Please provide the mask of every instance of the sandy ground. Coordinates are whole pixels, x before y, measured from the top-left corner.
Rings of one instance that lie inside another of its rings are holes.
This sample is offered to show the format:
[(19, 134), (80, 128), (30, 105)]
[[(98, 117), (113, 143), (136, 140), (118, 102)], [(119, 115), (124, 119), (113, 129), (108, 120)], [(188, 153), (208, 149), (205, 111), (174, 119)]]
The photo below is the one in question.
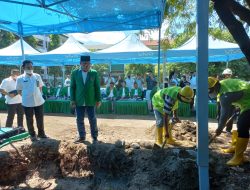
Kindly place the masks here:
[[(99, 132), (99, 140), (106, 142), (113, 142), (117, 140), (135, 141), (142, 140), (154, 140), (151, 135), (146, 133), (145, 131), (152, 126), (155, 122), (154, 115), (152, 114), (147, 116), (138, 116), (116, 115), (98, 115), (97, 117)], [(48, 136), (55, 139), (62, 140), (66, 140), (73, 141), (77, 136), (76, 120), (74, 116), (65, 115), (59, 114), (61, 115), (45, 115), (44, 120), (45, 118), (45, 131)], [(215, 130), (217, 126), (217, 120), (209, 120), (209, 129)], [(91, 140), (88, 120), (89, 119), (85, 118), (86, 129), (87, 133), (87, 140)], [(1, 126), (5, 125), (7, 114), (5, 113), (0, 113)], [(180, 118), (184, 120), (188, 120), (195, 121), (195, 118)], [(16, 117), (14, 121), (14, 126), (17, 126), (16, 121)], [(24, 118), (24, 123), (26, 130), (26, 123)], [(35, 130), (36, 128), (36, 122), (35, 125)]]

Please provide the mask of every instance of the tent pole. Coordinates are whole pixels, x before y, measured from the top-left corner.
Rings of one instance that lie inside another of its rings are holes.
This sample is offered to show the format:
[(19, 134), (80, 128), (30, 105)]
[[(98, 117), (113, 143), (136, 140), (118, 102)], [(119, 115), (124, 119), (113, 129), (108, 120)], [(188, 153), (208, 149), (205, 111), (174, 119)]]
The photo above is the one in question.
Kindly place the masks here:
[[(160, 86), (160, 54), (161, 56), (160, 52), (161, 44), (160, 45), (161, 35), (161, 25), (159, 21), (159, 29), (158, 44), (158, 86)], [(160, 14), (159, 17), (161, 16)], [(159, 19), (160, 21), (160, 18)]]
[(163, 88), (166, 88), (164, 87), (166, 80), (165, 82), (166, 74), (166, 55), (163, 51), (164, 55), (163, 53)]
[[(18, 25), (18, 31), (20, 39), (21, 46), (22, 58), (22, 63), (25, 59), (24, 49), (23, 42), (23, 27), (21, 22), (19, 20)], [(20, 72), (21, 74), (21, 69), (22, 65), (21, 63), (19, 70), (20, 68)]]
[(65, 75), (65, 66), (63, 64), (62, 69), (62, 83), (64, 87)]
[(209, 17), (208, 19), (209, 0), (196, 0), (197, 6), (197, 23), (196, 27), (197, 31), (197, 51), (198, 55), (197, 56), (197, 60), (196, 69), (198, 74), (197, 81), (198, 86), (197, 91), (197, 108), (196, 117), (198, 126), (197, 127), (197, 160), (199, 176), (199, 189), (205, 190), (209, 190), (209, 174), (208, 169), (209, 167), (208, 162), (209, 158), (208, 149), (208, 23)]

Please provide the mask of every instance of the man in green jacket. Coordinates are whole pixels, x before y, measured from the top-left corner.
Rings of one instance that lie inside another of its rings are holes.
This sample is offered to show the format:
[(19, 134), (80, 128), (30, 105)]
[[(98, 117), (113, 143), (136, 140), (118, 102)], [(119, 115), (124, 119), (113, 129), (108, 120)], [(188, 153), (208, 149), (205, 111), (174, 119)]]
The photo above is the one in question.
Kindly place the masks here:
[(85, 141), (86, 135), (84, 123), (84, 119), (85, 111), (87, 112), (91, 130), (91, 135), (93, 140), (93, 144), (97, 142), (98, 133), (97, 122), (95, 111), (95, 106), (98, 107), (101, 105), (101, 100), (100, 85), (98, 73), (97, 74), (96, 70), (90, 69), (91, 65), (90, 60), (90, 56), (81, 56), (80, 64), (81, 68), (73, 71), (71, 75), (70, 93), (71, 93), (70, 100), (71, 98), (71, 106), (76, 109), (77, 121), (77, 126), (79, 134), (79, 138), (74, 143), (80, 143)]
[(221, 107), (220, 118), (218, 123), (218, 127), (216, 130), (216, 135), (219, 136), (222, 132), (227, 120), (230, 116), (231, 106), (236, 106), (240, 108), (240, 115), (238, 119), (237, 126), (238, 136), (236, 139), (236, 145), (230, 149), (234, 150), (234, 157), (226, 163), (230, 166), (237, 166), (244, 163), (246, 160), (244, 157), (244, 153), (247, 148), (248, 143), (249, 139), (250, 119), (250, 85), (248, 82), (237, 79), (227, 79), (220, 81), (216, 78), (212, 77), (208, 77), (208, 82), (209, 94), (210, 98), (216, 98), (220, 94), (219, 100)]
[(118, 99), (128, 99), (129, 97), (129, 89), (130, 88), (126, 87), (126, 81), (123, 81), (122, 84), (122, 88), (119, 89), (118, 94)]
[(134, 82), (134, 88), (131, 89), (131, 94), (130, 92), (131, 96), (130, 97), (135, 99), (140, 98), (142, 98), (142, 91), (139, 87), (138, 89), (138, 85), (137, 82)]

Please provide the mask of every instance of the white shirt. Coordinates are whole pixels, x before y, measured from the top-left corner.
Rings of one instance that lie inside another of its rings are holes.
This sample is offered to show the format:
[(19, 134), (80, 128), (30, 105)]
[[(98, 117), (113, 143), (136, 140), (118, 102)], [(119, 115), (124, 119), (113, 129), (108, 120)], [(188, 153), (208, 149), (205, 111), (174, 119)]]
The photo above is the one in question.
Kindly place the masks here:
[[(5, 78), (2, 82), (0, 86), (0, 89), (2, 89), (8, 93), (14, 90), (16, 90), (16, 81), (11, 77), (7, 78)], [(5, 103), (8, 104), (18, 104), (22, 103), (22, 98), (19, 94), (13, 97), (13, 98), (8, 95), (5, 96), (6, 100)]]
[(69, 84), (71, 80), (68, 78), (67, 77), (64, 83), (64, 86), (66, 86), (69, 81)]
[(70, 97), (70, 87), (67, 87), (67, 96)]
[(122, 97), (125, 97), (125, 88), (123, 88)]
[(20, 75), (17, 79), (16, 89), (22, 91), (22, 105), (26, 107), (36, 107), (41, 105), (45, 102), (42, 96), (40, 89), (44, 84), (42, 80), (40, 75), (36, 73), (34, 73), (30, 76), (25, 74)]
[(114, 82), (115, 84), (115, 79), (112, 77), (106, 77), (105, 80), (106, 87), (109, 87), (111, 82)]
[(134, 96), (138, 96), (138, 89), (135, 89), (135, 91)]
[(135, 80), (138, 85), (138, 89), (139, 87), (142, 91), (143, 89), (143, 81), (144, 83), (143, 79), (135, 79)]
[(82, 71), (83, 83), (85, 84), (88, 72), (86, 72)]
[(114, 89), (110, 90), (110, 93), (108, 97), (112, 98), (113, 96), (114, 98), (113, 90)]
[(134, 81), (131, 77), (130, 79), (128, 78), (124, 81), (126, 81), (126, 85), (129, 89), (130, 92), (133, 87)]
[(196, 76), (192, 76), (192, 78), (190, 80), (190, 86), (192, 89), (196, 89), (197, 85), (196, 87)]

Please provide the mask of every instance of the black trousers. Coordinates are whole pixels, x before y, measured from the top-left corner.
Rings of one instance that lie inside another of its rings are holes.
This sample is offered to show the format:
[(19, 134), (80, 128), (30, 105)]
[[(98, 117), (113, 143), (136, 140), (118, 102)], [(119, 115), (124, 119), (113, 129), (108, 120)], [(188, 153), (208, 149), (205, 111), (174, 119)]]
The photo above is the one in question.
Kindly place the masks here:
[(34, 137), (36, 134), (35, 132), (33, 123), (34, 123), (33, 119), (34, 113), (35, 115), (37, 126), (38, 132), (38, 136), (43, 135), (45, 135), (44, 128), (44, 118), (43, 105), (35, 107), (27, 107), (23, 106), (26, 118), (27, 126), (30, 136)]
[(5, 127), (13, 127), (13, 122), (16, 112), (17, 114), (17, 123), (18, 127), (23, 127), (23, 108), (21, 104), (22, 103), (17, 104), (7, 104), (7, 110), (8, 114)]
[(237, 123), (238, 133), (238, 137), (243, 138), (249, 138), (250, 122), (250, 108), (249, 110), (245, 111), (241, 114), (240, 115)]

